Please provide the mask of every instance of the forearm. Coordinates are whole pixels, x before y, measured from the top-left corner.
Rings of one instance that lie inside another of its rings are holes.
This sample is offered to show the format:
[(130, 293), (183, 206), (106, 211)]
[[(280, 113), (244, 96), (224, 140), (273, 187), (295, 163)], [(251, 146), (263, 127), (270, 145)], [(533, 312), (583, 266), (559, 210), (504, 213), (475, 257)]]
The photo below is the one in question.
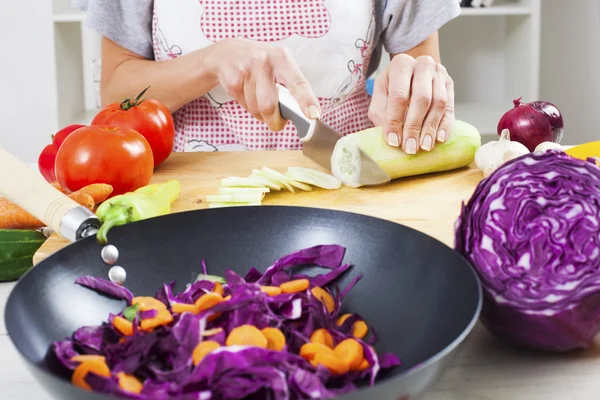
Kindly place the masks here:
[[(150, 85), (150, 89), (146, 93), (146, 97), (152, 97), (162, 102), (173, 112), (195, 99), (203, 95), (212, 89), (218, 84), (218, 80), (206, 71), (203, 65), (206, 56), (210, 49), (206, 48), (171, 60), (156, 62), (158, 61), (142, 59), (132, 54), (121, 57), (108, 56), (104, 53), (120, 50), (114, 48), (115, 44), (104, 38), (103, 47), (103, 63), (101, 83), (101, 99), (103, 105), (119, 101), (134, 96)], [(106, 65), (104, 59), (108, 60)]]
[[(437, 63), (441, 63), (440, 51), (439, 46), (439, 36), (437, 31), (420, 44), (404, 53), (411, 56), (414, 58), (421, 56), (429, 56), (433, 58)], [(392, 58), (398, 54), (392, 54), (391, 56)]]

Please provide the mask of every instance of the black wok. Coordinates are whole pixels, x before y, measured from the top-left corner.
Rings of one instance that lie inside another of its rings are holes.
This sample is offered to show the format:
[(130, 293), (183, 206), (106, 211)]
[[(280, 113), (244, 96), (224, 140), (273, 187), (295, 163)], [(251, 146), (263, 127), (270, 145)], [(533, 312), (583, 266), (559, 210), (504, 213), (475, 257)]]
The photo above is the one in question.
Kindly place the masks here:
[[(340, 399), (418, 399), (436, 381), (457, 349), (474, 327), (481, 308), (481, 288), (475, 273), (463, 258), (439, 241), (407, 227), (387, 221), (356, 214), (312, 208), (261, 206), (203, 210), (179, 213), (129, 224), (112, 230), (108, 238), (120, 251), (119, 264), (127, 270), (126, 286), (137, 295), (153, 295), (163, 283), (176, 280), (178, 292), (201, 271), (200, 262), (204, 257), (211, 274), (222, 274), (226, 268), (243, 274), (253, 266), (262, 271), (279, 257), (305, 247), (321, 244), (338, 244), (347, 247), (344, 261), (354, 265), (343, 277), (339, 285), (346, 285), (358, 272), (365, 275), (346, 299), (343, 309), (361, 314), (376, 328), (380, 339), (375, 347), (378, 352), (394, 352), (404, 364), (384, 374), (373, 388), (365, 387)], [(67, 377), (58, 373), (57, 362), (48, 349), (54, 341), (63, 339), (83, 325), (97, 325), (105, 321), (108, 315), (122, 310), (124, 302), (110, 299), (73, 283), (80, 274), (107, 278), (109, 267), (100, 258), (101, 247), (93, 236), (78, 240), (47, 258), (23, 276), (10, 294), (5, 311), (5, 320), (9, 336), (30, 370), (46, 390), (57, 399), (101, 400), (112, 397), (84, 391), (71, 385)], [(0, 187), (14, 201), (20, 201), (14, 187), (5, 184)], [(63, 231), (83, 233), (83, 229), (74, 229), (67, 217), (62, 217)], [(37, 210), (38, 205), (22, 202), (32, 212)], [(32, 185), (45, 185), (40, 181), (30, 181)], [(58, 219), (47, 216), (50, 221)]]

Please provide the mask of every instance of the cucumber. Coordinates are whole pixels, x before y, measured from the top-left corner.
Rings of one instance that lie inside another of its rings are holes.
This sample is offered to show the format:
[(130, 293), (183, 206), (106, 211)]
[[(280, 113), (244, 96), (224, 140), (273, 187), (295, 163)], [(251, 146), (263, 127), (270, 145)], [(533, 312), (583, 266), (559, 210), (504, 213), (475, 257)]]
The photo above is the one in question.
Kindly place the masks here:
[(34, 230), (2, 229), (0, 232), (0, 282), (13, 281), (17, 280), (28, 270), (33, 266), (33, 256), (46, 240), (45, 235), (41, 232)]

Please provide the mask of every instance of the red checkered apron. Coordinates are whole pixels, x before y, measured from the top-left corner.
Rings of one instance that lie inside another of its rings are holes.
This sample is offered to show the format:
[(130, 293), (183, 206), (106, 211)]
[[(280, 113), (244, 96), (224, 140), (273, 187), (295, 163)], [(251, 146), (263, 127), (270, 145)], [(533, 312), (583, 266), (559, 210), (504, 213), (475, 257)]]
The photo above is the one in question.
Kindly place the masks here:
[[(323, 111), (322, 120), (340, 133), (345, 135), (373, 126), (367, 116), (370, 98), (366, 90), (366, 73), (374, 45), (374, 19), (373, 0), (228, 0), (154, 0), (153, 37), (155, 58), (159, 61), (168, 60), (210, 45), (222, 39), (238, 37), (265, 42), (275, 42), (288, 48), (317, 95)], [(293, 123), (288, 123), (283, 131), (273, 132), (244, 109), (219, 86), (204, 96), (189, 103), (174, 113), (176, 132), (174, 151), (260, 150), (279, 150), (302, 149)]]

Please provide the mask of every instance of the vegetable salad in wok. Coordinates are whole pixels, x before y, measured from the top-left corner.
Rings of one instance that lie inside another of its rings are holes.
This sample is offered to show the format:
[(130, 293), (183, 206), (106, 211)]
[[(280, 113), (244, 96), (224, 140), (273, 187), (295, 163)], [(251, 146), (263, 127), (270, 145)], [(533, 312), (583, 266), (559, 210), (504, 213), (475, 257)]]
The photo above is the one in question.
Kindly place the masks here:
[[(317, 399), (330, 398), (356, 390), (360, 383), (374, 384), (381, 371), (401, 364), (395, 354), (377, 354), (373, 346), (377, 339), (374, 329), (359, 314), (343, 314), (340, 310), (343, 299), (362, 277), (357, 275), (346, 287), (340, 289), (334, 281), (351, 267), (341, 263), (346, 249), (338, 245), (320, 245), (297, 251), (274, 262), (263, 274), (253, 267), (243, 278), (229, 269), (224, 278), (209, 276), (203, 261), (204, 274), (179, 294), (173, 292), (174, 282), (163, 285), (154, 297), (136, 297), (126, 288), (110, 281), (90, 276), (79, 277), (75, 283), (129, 303), (119, 315), (109, 315), (108, 320), (99, 326), (83, 326), (72, 337), (54, 343), (53, 350), (63, 366), (72, 371), (71, 382), (83, 389), (135, 399)], [(314, 265), (331, 269), (327, 273), (309, 276), (292, 272), (292, 267)]]

